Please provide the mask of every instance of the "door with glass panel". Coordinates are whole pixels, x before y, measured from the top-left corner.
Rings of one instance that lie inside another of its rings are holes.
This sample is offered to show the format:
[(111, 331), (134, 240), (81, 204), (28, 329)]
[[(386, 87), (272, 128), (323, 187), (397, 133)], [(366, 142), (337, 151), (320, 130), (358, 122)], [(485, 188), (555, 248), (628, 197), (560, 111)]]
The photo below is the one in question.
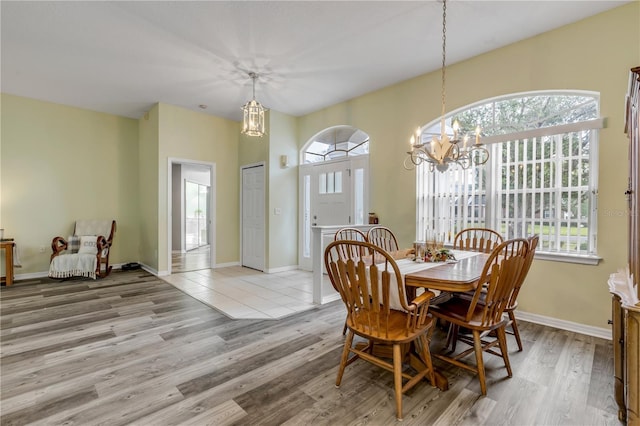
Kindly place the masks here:
[(311, 165), (301, 165), (300, 170), (300, 190), (301, 232), (299, 258), (299, 268), (306, 270), (312, 270), (312, 226), (345, 226), (364, 223), (368, 201), (368, 156)]
[(208, 186), (189, 181), (185, 181), (185, 247), (187, 251), (196, 249), (209, 244), (208, 237), (208, 212), (209, 188)]

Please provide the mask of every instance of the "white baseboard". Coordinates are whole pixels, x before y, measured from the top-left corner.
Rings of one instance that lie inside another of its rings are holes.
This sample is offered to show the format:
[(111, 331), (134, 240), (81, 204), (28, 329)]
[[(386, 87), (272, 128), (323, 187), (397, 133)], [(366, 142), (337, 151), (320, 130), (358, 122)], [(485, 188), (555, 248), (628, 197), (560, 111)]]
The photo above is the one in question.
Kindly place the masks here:
[(213, 269), (217, 269), (222, 268), (234, 266), (239, 266), (239, 262), (230, 262), (226, 263), (219, 263), (215, 265), (214, 265)]
[(285, 272), (299, 269), (297, 265), (291, 265), (289, 266), (281, 267), (268, 269), (268, 270), (265, 272), (270, 274), (273, 273)]
[(44, 278), (48, 277), (48, 271), (44, 271), (46, 272), (27, 273), (23, 274), (15, 274), (14, 277), (14, 281), (25, 280), (35, 279), (40, 278)]
[(536, 314), (524, 312), (517, 310), (515, 312), (517, 319), (551, 327), (600, 338), (612, 340), (612, 332), (611, 328), (601, 328), (564, 320), (554, 318)]
[(340, 294), (336, 292), (335, 294), (327, 295), (329, 296), (324, 296), (321, 301), (321, 304), (324, 304), (332, 302), (341, 298)]
[(146, 271), (156, 276), (164, 276), (171, 275), (166, 271), (158, 271), (158, 270), (147, 265), (143, 263), (140, 263), (141, 268)]

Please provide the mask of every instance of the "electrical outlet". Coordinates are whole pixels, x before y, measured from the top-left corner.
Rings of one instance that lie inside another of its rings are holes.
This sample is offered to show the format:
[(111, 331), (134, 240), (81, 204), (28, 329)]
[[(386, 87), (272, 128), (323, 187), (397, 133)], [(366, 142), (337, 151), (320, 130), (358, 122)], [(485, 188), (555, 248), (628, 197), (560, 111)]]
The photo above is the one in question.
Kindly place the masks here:
[(41, 253), (45, 253), (46, 251), (46, 247), (44, 246), (40, 246), (39, 251)]

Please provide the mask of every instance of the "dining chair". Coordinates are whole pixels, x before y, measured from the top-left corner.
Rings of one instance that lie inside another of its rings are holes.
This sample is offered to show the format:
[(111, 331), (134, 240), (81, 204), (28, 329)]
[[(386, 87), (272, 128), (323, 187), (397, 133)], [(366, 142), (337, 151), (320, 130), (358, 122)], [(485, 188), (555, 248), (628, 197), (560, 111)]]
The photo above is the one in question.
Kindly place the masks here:
[[(350, 240), (352, 241), (334, 241), (327, 246), (324, 255), (325, 267), (333, 286), (339, 293), (347, 309), (347, 322), (348, 332), (346, 337), (336, 380), (336, 387), (340, 387), (345, 367), (358, 359), (362, 359), (393, 373), (397, 420), (402, 420), (402, 395), (425, 377), (434, 385), (435, 381), (429, 346), (430, 336), (434, 319), (428, 314), (430, 300), (434, 294), (428, 290), (407, 303), (404, 283), (396, 262), (388, 252), (370, 243)], [(403, 371), (403, 360), (410, 345), (422, 364), (416, 374), (412, 375), (408, 371)], [(374, 345), (385, 347), (392, 346), (392, 362), (377, 354)], [(391, 309), (391, 296), (395, 285), (402, 310)], [(355, 334), (367, 340), (363, 347), (353, 344)], [(355, 254), (355, 256), (345, 258), (342, 253)], [(409, 379), (404, 385), (402, 379)]]
[[(458, 335), (457, 339), (473, 347), (460, 353), (436, 354), (434, 356), (444, 361), (478, 374), (482, 396), (487, 394), (483, 353), (487, 352), (502, 357), (509, 377), (513, 377), (509, 360), (506, 339), (506, 326), (509, 320), (502, 315), (509, 304), (513, 290), (517, 284), (527, 260), (528, 244), (527, 239), (512, 239), (504, 242), (497, 246), (490, 254), (483, 269), (478, 285), (471, 299), (455, 297), (439, 305), (431, 306), (431, 312), (434, 317), (448, 321), (450, 324), (470, 330), (471, 335)], [(473, 352), (475, 355), (475, 366), (460, 360)], [(497, 345), (500, 352), (493, 350)], [(479, 303), (482, 296), (485, 303)], [(486, 283), (484, 289), (481, 283)]]
[(381, 248), (388, 252), (395, 252), (399, 250), (398, 242), (393, 232), (389, 228), (380, 226), (376, 226), (369, 229), (367, 233), (367, 241), (372, 244)]
[[(461, 250), (489, 253), (503, 241), (503, 237), (499, 233), (488, 228), (466, 228), (457, 233), (454, 238), (453, 248)], [(451, 350), (455, 352), (457, 339), (459, 334), (459, 327), (454, 324), (450, 324), (447, 340), (447, 347), (451, 346)], [(473, 297), (474, 292), (468, 292), (461, 296), (469, 298)]]
[(456, 234), (454, 238), (453, 248), (456, 249), (489, 253), (503, 241), (503, 237), (496, 231), (486, 228), (466, 228)]
[[(335, 233), (334, 237), (334, 241), (346, 240), (366, 242), (368, 237), (361, 231), (355, 228), (346, 227), (340, 229)], [(357, 247), (352, 247), (349, 249), (356, 250), (351, 254), (351, 258), (357, 255), (358, 249)], [(345, 321), (342, 333), (345, 336), (347, 329), (346, 319)], [(349, 258), (350, 256), (348, 253), (339, 253), (345, 258)], [(345, 245), (339, 248), (347, 250), (350, 247)]]
[(517, 324), (516, 318), (514, 312), (517, 308), (517, 298), (521, 288), (526, 278), (534, 257), (539, 240), (539, 235), (533, 235), (527, 239), (529, 246), (526, 260), (521, 272), (521, 274), (511, 294), (508, 306), (505, 309), (509, 319), (506, 327), (511, 327), (511, 331), (506, 329), (507, 333), (514, 335), (518, 346), (518, 350), (522, 352), (523, 348), (522, 343)]

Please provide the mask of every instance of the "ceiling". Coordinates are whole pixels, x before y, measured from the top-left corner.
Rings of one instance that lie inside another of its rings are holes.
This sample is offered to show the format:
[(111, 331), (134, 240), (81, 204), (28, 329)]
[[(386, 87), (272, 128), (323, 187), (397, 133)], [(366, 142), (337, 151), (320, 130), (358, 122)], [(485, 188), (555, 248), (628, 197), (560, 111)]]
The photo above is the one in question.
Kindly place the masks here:
[[(35, 2), (2, 0), (1, 6), (1, 91), (7, 93), (138, 119), (158, 101), (240, 121), (242, 104), (251, 99), (251, 81), (247, 72), (254, 71), (260, 75), (256, 88), (256, 99), (266, 107), (297, 117), (360, 95), (441, 68), (442, 1), (414, 1), (123, 1)], [(524, 1), (449, 0), (447, 4), (447, 63), (454, 63), (630, 2), (626, 1)]]

